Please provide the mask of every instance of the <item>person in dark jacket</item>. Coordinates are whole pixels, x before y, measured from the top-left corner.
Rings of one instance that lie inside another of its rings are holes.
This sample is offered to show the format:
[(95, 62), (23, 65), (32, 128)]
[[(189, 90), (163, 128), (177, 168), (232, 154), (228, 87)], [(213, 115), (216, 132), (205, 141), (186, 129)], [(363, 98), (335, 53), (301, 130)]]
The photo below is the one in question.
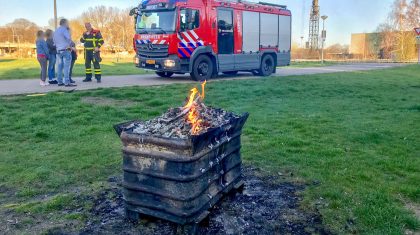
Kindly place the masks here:
[(46, 81), (47, 73), (47, 58), (49, 54), (48, 46), (45, 40), (45, 36), (44, 32), (41, 30), (37, 32), (36, 47), (37, 55), (37, 59), (41, 67), (40, 80), (41, 78), (40, 85), (42, 86), (46, 86), (50, 84)]
[(74, 65), (77, 59), (78, 55), (77, 56), (77, 51), (76, 46), (74, 42), (73, 42), (70, 44), (71, 48), (71, 53), (72, 57), (71, 64), (70, 68), (69, 77), (71, 83), (76, 83), (74, 82), (76, 81), (72, 80), (72, 77)]
[(48, 60), (48, 72), (49, 84), (58, 84), (57, 80), (55, 79), (56, 77), (55, 71), (56, 59), (56, 55), (57, 53), (56, 48), (53, 41), (53, 31), (49, 29), (45, 31), (46, 38), (46, 42), (48, 46), (49, 51)]
[(101, 71), (100, 64), (101, 60), (100, 55), (100, 47), (104, 44), (104, 40), (99, 30), (94, 29), (90, 23), (85, 23), (86, 31), (82, 36), (80, 40), (81, 43), (84, 43), (85, 64), (86, 72), (86, 78), (82, 82), (92, 82), (92, 69), (91, 67), (93, 62), (95, 78), (99, 84), (101, 81)]

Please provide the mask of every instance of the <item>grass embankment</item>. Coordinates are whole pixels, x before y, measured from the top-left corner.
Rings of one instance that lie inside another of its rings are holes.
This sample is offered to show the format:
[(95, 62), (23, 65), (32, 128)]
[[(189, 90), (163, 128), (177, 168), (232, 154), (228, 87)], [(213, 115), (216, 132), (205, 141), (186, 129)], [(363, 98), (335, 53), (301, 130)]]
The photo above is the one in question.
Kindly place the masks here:
[[(323, 223), (334, 233), (403, 234), (406, 229), (414, 230), (420, 228), (412, 210), (405, 209), (407, 204), (419, 205), (420, 201), (420, 95), (420, 66), (410, 66), (388, 70), (233, 81), (210, 82), (206, 94), (207, 104), (238, 112), (251, 112), (243, 134), (243, 156), (245, 164), (261, 167), (267, 174), (291, 175), (290, 180), (309, 183), (304, 193), (302, 206), (310, 210), (316, 209), (323, 215)], [(136, 87), (116, 89), (104, 89), (66, 94), (53, 93), (40, 97), (15, 96), (11, 97), (0, 97), (0, 203), (0, 214), (8, 208), (14, 209), (17, 214), (25, 212), (44, 217), (51, 221), (69, 218), (83, 220), (83, 214), (68, 215), (62, 219), (61, 213), (66, 207), (82, 203), (74, 199), (74, 194), (83, 193), (91, 194), (93, 189), (105, 184), (108, 177), (121, 174), (120, 142), (112, 127), (116, 123), (134, 119), (148, 119), (158, 115), (170, 107), (181, 105), (191, 86), (186, 84), (155, 87)], [(98, 97), (107, 101), (97, 105), (82, 102), (87, 97)], [(39, 195), (56, 195), (45, 200)], [(30, 226), (33, 221), (29, 220), (26, 226)]]
[[(0, 59), (0, 80), (13, 79), (19, 79), (38, 78), (40, 73), (39, 62), (38, 64), (37, 60), (32, 58), (33, 59)], [(101, 63), (102, 73), (104, 75), (123, 75), (140, 74), (144, 74), (145, 71), (134, 66), (133, 59), (121, 59), (117, 62), (116, 58), (104, 58)], [(85, 71), (83, 55), (79, 55), (79, 58), (76, 62), (73, 72), (73, 77), (85, 76)]]
[(291, 63), (289, 67), (296, 68), (316, 67), (322, 67), (335, 65), (340, 64), (339, 62), (329, 61), (324, 61), (324, 63), (321, 63), (321, 61), (291, 61)]

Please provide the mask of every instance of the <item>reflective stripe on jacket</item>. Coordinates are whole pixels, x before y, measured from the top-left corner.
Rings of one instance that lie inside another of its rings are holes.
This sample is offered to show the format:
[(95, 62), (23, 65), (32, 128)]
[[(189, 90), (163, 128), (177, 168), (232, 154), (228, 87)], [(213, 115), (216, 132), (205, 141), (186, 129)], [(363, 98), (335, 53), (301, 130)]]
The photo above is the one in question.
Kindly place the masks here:
[(80, 40), (81, 43), (84, 43), (85, 50), (94, 50), (95, 46), (96, 47), (100, 48), (104, 43), (104, 40), (99, 30), (92, 30), (89, 35), (88, 32), (85, 32)]

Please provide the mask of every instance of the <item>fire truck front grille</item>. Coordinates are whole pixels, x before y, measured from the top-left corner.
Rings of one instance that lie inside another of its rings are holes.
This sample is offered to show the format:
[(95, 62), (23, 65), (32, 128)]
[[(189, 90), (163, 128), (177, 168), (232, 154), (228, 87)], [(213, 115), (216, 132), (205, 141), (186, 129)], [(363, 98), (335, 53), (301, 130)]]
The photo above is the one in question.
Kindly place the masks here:
[(168, 56), (168, 50), (169, 46), (165, 44), (140, 44), (142, 45), (137, 45), (137, 49), (138, 55), (142, 56), (140, 57), (153, 58), (163, 58)]

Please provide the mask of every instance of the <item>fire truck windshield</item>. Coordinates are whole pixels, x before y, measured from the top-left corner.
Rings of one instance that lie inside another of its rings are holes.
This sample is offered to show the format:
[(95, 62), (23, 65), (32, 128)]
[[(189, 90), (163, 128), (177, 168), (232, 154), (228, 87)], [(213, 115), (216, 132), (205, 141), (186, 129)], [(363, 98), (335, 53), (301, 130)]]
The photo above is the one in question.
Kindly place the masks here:
[(170, 10), (166, 11), (145, 11), (140, 13), (137, 18), (136, 29), (137, 33), (142, 34), (163, 34), (176, 32), (175, 31), (176, 15), (175, 10)]

